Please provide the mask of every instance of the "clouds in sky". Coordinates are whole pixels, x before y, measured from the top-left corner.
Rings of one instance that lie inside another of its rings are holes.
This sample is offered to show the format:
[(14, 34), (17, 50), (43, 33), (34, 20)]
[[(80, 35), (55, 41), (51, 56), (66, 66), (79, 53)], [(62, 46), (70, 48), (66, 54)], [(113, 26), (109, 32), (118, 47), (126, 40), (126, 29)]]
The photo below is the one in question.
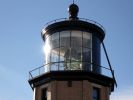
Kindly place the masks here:
[(133, 100), (133, 86), (130, 86), (130, 87), (120, 90), (116, 92), (114, 90), (114, 93), (112, 93), (110, 100)]

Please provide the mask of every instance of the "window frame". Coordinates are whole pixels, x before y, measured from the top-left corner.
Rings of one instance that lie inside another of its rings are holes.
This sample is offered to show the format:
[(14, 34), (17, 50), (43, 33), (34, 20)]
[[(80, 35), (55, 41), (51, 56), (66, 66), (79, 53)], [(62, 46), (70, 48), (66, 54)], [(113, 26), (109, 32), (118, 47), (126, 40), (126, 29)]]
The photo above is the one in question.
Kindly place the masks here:
[[(100, 97), (101, 97), (100, 94), (100, 88), (96, 87), (93, 87), (92, 96), (92, 100), (101, 100)], [(95, 93), (97, 94), (94, 94)]]
[[(47, 100), (47, 95), (48, 97), (47, 92), (47, 88), (42, 88), (41, 91), (41, 100)], [(45, 95), (44, 96), (44, 94), (45, 94)]]

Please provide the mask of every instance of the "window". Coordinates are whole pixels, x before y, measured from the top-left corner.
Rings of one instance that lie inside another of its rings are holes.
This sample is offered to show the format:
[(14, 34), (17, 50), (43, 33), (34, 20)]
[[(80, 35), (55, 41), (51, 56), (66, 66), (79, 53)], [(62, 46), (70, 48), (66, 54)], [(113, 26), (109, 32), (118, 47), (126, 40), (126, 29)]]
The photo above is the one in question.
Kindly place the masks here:
[(42, 100), (47, 100), (47, 88), (43, 88), (45, 89), (42, 89)]
[(64, 31), (53, 33), (46, 38), (45, 43), (45, 59), (46, 61), (45, 72), (47, 72), (51, 70), (53, 71), (60, 70), (87, 70), (91, 71), (92, 69), (92, 64), (91, 66), (92, 58), (92, 38), (91, 33), (77, 30), (66, 30), (68, 31)]
[(61, 32), (60, 33), (60, 38), (59, 36), (60, 40), (59, 43), (60, 41), (60, 47), (65, 47), (66, 48), (70, 47), (70, 31), (63, 31)]
[(93, 87), (93, 93), (92, 97), (93, 95), (92, 100), (100, 100), (100, 89), (96, 87)]
[(52, 44), (51, 42), (51, 48), (54, 49), (59, 47), (59, 32), (55, 33), (51, 36), (51, 40)]
[(72, 87), (72, 81), (68, 81), (67, 83), (68, 87)]

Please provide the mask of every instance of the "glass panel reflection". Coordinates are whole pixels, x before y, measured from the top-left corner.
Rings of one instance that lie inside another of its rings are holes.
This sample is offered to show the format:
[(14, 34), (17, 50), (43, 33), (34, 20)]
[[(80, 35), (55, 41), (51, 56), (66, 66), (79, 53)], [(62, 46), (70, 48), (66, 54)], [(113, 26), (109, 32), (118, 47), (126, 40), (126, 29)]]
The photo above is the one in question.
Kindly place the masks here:
[(77, 47), (83, 46), (82, 45), (82, 32), (80, 31), (72, 31), (71, 34), (71, 47), (74, 47), (72, 48)]
[(64, 70), (65, 69), (65, 65), (64, 62), (60, 62), (59, 65), (59, 70)]
[(82, 64), (83, 70), (91, 70), (91, 65), (92, 67), (91, 62), (91, 49), (85, 48), (83, 48), (82, 61), (83, 61)]
[(46, 64), (49, 64), (45, 66), (45, 71), (54, 70), (91, 70), (91, 58), (92, 60), (91, 53), (91, 34), (86, 32), (78, 31), (74, 31), (75, 30), (71, 31), (65, 31), (53, 33), (52, 35), (46, 38), (45, 45), (45, 51)]
[(91, 49), (85, 48), (81, 49), (83, 50), (82, 57), (82, 61), (91, 62)]
[(68, 31), (63, 31), (61, 32), (60, 33), (60, 47), (69, 47), (70, 45), (70, 32)]
[(66, 62), (70, 61), (70, 48), (62, 47), (60, 47), (60, 61), (65, 61)]
[(59, 58), (59, 48), (51, 50), (51, 70), (58, 70), (59, 62), (58, 64)]
[(59, 47), (59, 31), (58, 33), (54, 33), (51, 37), (52, 37), (51, 40), (52, 41), (51, 46), (52, 49)]
[(51, 71), (50, 70), (50, 65), (51, 59), (50, 61), (50, 56), (51, 52), (50, 54), (51, 50), (51, 44), (50, 40), (51, 42), (51, 37), (49, 35), (46, 39), (44, 47), (45, 59), (47, 65), (45, 67), (45, 72)]
[(71, 61), (81, 61), (81, 53), (82, 55), (81, 51), (81, 47), (77, 47), (79, 48), (71, 48)]
[(58, 62), (59, 60), (59, 48), (58, 48), (51, 50), (51, 62)]
[(59, 63), (57, 62), (53, 62), (55, 63), (51, 63), (51, 68), (50, 69), (51, 71), (55, 71), (58, 70)]
[(83, 32), (83, 47), (91, 48), (91, 34), (87, 32)]

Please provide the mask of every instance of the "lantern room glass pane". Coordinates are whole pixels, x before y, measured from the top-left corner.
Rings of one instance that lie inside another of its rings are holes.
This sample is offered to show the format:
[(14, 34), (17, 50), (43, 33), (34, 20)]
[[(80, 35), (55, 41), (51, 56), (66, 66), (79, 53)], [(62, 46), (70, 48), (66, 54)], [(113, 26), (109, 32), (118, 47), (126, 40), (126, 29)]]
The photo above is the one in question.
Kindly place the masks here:
[(58, 64), (59, 58), (59, 48), (51, 50), (51, 66), (50, 70), (58, 70), (59, 62)]
[(59, 60), (59, 48), (51, 50), (51, 62), (58, 62)]
[(92, 48), (91, 44), (92, 44), (91, 34), (87, 32), (84, 32), (75, 30), (72, 30), (68, 31), (63, 31), (54, 33), (50, 36), (46, 38), (45, 45), (46, 53), (45, 51), (46, 64), (49, 64), (45, 66), (45, 71), (54, 70), (89, 70), (93, 69), (91, 67), (92, 52)]
[(63, 70), (61, 69), (67, 70), (70, 66), (70, 48), (66, 47), (60, 47), (60, 64), (59, 69), (60, 69)]
[(77, 47), (77, 48), (81, 46), (82, 46), (82, 32), (80, 31), (72, 31), (71, 34), (71, 47), (74, 47), (72, 48)]
[(64, 62), (64, 70), (71, 70), (71, 64), (69, 60), (68, 62)]
[(60, 32), (60, 47), (69, 47), (70, 45), (70, 31), (64, 31)]
[(57, 71), (58, 69), (59, 64), (55, 62), (53, 63), (51, 63), (51, 65), (50, 70), (53, 71)]
[(44, 63), (48, 65), (45, 66), (45, 72), (48, 72), (50, 70), (50, 66), (51, 58), (50, 60), (51, 56), (51, 37), (49, 36), (47, 36), (44, 47), (45, 59), (46, 62)]
[(71, 70), (77, 70), (81, 69), (81, 64), (82, 66), (81, 62), (82, 64), (81, 60), (82, 62), (81, 58), (82, 54), (82, 32), (80, 31), (71, 31)]
[(83, 47), (91, 48), (91, 42), (92, 44), (91, 39), (91, 34), (87, 32), (83, 32)]
[(51, 42), (52, 40), (51, 47), (53, 49), (59, 47), (59, 32), (55, 33), (51, 36)]
[(83, 48), (82, 57), (82, 66), (83, 70), (91, 70), (91, 65), (92, 67), (91, 62), (91, 57), (92, 59), (91, 54), (91, 49), (85, 48)]
[(71, 48), (71, 61), (81, 61), (81, 53), (82, 55), (81, 50), (83, 48), (80, 47), (76, 48)]
[(60, 47), (60, 61), (68, 62), (66, 61), (70, 60), (70, 48), (62, 47)]
[(64, 62), (60, 62), (59, 65), (59, 70), (64, 70), (65, 68), (65, 63)]
[(91, 49), (87, 48), (83, 48), (82, 51), (83, 49), (82, 56), (82, 61), (90, 62), (91, 64)]

